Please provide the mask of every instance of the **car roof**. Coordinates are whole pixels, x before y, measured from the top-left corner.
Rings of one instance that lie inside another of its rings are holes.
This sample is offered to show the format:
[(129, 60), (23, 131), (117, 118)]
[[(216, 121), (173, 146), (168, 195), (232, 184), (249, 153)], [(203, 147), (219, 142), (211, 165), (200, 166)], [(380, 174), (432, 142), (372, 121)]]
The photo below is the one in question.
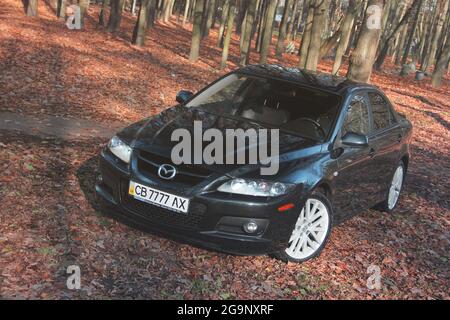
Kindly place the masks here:
[(343, 77), (335, 76), (327, 73), (310, 71), (291, 67), (286, 67), (278, 65), (261, 64), (263, 65), (248, 65), (236, 71), (237, 73), (276, 79), (292, 82), (302, 86), (319, 89), (337, 94), (344, 95), (357, 88), (372, 89), (379, 90), (375, 87), (366, 83), (356, 82)]

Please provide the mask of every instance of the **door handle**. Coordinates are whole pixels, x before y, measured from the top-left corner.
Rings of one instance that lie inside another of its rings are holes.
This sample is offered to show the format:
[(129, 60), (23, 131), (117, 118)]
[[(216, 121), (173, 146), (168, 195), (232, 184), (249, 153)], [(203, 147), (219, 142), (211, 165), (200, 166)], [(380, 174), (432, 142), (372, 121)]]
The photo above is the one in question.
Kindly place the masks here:
[(374, 148), (370, 148), (369, 152), (369, 156), (372, 157), (374, 157), (376, 152)]

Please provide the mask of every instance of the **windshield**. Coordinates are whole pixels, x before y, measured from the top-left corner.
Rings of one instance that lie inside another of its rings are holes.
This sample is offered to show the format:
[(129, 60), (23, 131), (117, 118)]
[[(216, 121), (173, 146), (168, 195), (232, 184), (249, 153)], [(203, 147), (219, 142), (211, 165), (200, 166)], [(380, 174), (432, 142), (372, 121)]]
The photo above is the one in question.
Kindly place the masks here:
[(338, 112), (340, 100), (340, 96), (335, 94), (303, 87), (286, 81), (232, 74), (214, 84), (189, 102), (186, 107), (197, 107), (207, 112), (243, 118), (316, 140), (322, 141), (328, 136)]

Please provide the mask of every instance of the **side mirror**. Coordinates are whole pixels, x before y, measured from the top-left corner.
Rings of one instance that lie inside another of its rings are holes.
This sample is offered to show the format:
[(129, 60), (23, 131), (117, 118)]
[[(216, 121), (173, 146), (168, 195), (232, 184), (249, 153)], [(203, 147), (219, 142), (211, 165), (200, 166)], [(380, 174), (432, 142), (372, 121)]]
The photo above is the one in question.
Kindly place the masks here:
[(180, 103), (185, 103), (187, 101), (192, 97), (193, 93), (189, 91), (185, 90), (180, 90), (176, 96), (176, 101)]
[(355, 147), (364, 147), (368, 146), (368, 139), (366, 135), (359, 134), (352, 132), (348, 132), (342, 137), (341, 141), (343, 145), (345, 145)]

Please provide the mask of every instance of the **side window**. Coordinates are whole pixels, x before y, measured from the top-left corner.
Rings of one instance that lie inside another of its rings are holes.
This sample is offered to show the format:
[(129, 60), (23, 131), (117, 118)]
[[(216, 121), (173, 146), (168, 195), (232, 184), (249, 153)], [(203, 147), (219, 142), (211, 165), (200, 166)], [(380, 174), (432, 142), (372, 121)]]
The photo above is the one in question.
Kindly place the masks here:
[(379, 94), (374, 92), (369, 92), (368, 94), (370, 102), (372, 107), (373, 121), (374, 131), (378, 131), (388, 127), (394, 123), (395, 121), (387, 101)]
[(368, 110), (366, 102), (363, 96), (359, 95), (353, 96), (353, 98), (349, 106), (344, 123), (342, 129), (341, 135), (344, 136), (346, 133), (351, 132), (366, 135), (369, 133), (369, 121)]

